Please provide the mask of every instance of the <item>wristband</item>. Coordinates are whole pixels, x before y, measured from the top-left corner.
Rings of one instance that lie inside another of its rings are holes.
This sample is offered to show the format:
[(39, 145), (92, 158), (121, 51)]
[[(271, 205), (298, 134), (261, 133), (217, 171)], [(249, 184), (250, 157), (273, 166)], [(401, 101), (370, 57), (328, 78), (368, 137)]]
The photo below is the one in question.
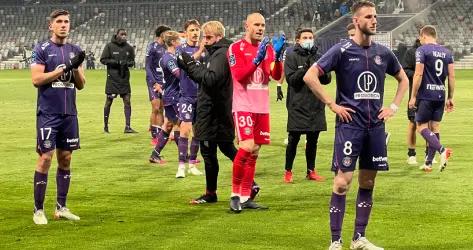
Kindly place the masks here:
[(389, 107), (393, 110), (394, 114), (395, 113), (397, 112), (399, 108), (396, 104), (392, 103), (391, 103)]

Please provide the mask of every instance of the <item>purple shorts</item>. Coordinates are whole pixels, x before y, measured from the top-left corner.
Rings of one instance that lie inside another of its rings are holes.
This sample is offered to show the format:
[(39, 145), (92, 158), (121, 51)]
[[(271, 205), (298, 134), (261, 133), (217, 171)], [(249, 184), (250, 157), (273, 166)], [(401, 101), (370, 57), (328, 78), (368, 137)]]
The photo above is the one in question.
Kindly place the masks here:
[(79, 129), (77, 116), (69, 115), (43, 114), (37, 115), (37, 153), (45, 153), (53, 150), (57, 148), (65, 150), (72, 151), (80, 148)]
[(154, 91), (154, 84), (147, 84), (149, 99), (151, 101), (155, 100), (156, 99), (162, 99), (162, 94), (158, 92)]
[(335, 136), (333, 160), (332, 167), (332, 171), (337, 172), (340, 170), (343, 172), (353, 172), (356, 167), (356, 163), (359, 157), (359, 169), (363, 169), (381, 171), (387, 171), (389, 168), (387, 158), (387, 153), (385, 135), (385, 130), (384, 126), (367, 129), (360, 129), (341, 125), (336, 127)]
[(444, 101), (417, 100), (417, 110), (415, 116), (415, 121), (421, 123), (426, 123), (430, 121), (435, 121), (440, 122), (442, 119), (444, 111), (445, 103)]
[(174, 104), (170, 105), (164, 106), (164, 116), (170, 121), (174, 123), (177, 123), (178, 119), (178, 104)]
[(196, 98), (192, 97), (182, 97), (179, 99), (178, 110), (178, 114), (179, 120), (183, 121), (184, 122), (190, 122), (195, 123), (196, 111), (196, 105), (197, 101)]

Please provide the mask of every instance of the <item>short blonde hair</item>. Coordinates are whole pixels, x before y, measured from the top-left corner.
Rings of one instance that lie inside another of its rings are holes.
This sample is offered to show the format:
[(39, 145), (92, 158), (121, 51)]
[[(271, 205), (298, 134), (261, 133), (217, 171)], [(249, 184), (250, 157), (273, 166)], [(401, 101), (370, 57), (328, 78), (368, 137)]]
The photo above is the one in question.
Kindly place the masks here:
[(178, 40), (179, 40), (179, 34), (175, 31), (165, 31), (165, 32), (161, 34), (163, 40), (166, 47), (169, 47), (173, 45), (172, 42)]
[(218, 21), (208, 21), (202, 25), (202, 29), (204, 32), (208, 32), (214, 34), (214, 35), (224, 37), (225, 35), (225, 29), (222, 23)]

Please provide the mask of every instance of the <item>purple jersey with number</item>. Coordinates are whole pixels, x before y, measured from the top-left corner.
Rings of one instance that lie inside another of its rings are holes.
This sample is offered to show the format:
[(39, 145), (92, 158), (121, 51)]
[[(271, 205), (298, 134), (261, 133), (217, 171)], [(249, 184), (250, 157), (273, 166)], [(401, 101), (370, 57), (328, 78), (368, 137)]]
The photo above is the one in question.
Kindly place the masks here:
[[(353, 127), (362, 128), (370, 128), (383, 125), (383, 121), (377, 117), (383, 104), (385, 74), (396, 75), (401, 69), (399, 62), (390, 49), (373, 41), (369, 47), (362, 47), (358, 45), (352, 40), (347, 41), (343, 41), (335, 45), (321, 57), (315, 65), (324, 73), (335, 71), (336, 75), (337, 85), (336, 104), (352, 109), (357, 113), (350, 113), (353, 119), (348, 125)], [(342, 122), (337, 118), (337, 126)]]
[(146, 75), (146, 79), (148, 86), (152, 86), (156, 83), (163, 84), (163, 75), (161, 67), (159, 66), (159, 62), (163, 56), (166, 51), (165, 46), (160, 44), (156, 42), (153, 42), (148, 45), (146, 53), (145, 63)]
[(160, 62), (160, 66), (163, 71), (163, 101), (165, 106), (177, 104), (179, 99), (179, 79), (181, 72), (178, 67), (176, 57), (172, 54), (166, 51)]
[(454, 63), (453, 57), (450, 51), (441, 45), (435, 44), (425, 44), (416, 49), (416, 63), (420, 63), (424, 64), (424, 68), (422, 80), (416, 98), (426, 100), (441, 101), (445, 101), (445, 80), (448, 75), (448, 65)]
[[(74, 72), (70, 71), (64, 73), (58, 78), (47, 84), (38, 87), (37, 108), (37, 114), (52, 114), (77, 115), (76, 104), (76, 94)], [(40, 64), (45, 66), (44, 73), (51, 72), (60, 67), (65, 66), (65, 62), (69, 60), (81, 52), (80, 47), (68, 43), (64, 44), (56, 44), (49, 40), (48, 41), (37, 44), (32, 53), (32, 65)]]
[[(185, 71), (181, 71), (180, 82), (180, 95), (183, 97), (188, 97), (197, 98), (198, 85), (192, 80), (189, 78)], [(192, 56), (195, 52), (199, 50), (199, 46), (191, 46), (186, 43), (182, 45), (177, 48), (181, 53), (186, 53)]]

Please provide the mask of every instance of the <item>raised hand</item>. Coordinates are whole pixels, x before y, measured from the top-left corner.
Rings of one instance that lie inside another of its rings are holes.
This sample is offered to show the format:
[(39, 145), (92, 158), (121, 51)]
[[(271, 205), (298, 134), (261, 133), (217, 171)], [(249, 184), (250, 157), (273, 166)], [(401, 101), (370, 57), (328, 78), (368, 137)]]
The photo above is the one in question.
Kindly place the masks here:
[(266, 50), (269, 42), (269, 38), (268, 37), (264, 37), (262, 41), (260, 43), (258, 47), (258, 49), (257, 54), (253, 60), (253, 65), (254, 63), (257, 67), (263, 61), (266, 55)]

